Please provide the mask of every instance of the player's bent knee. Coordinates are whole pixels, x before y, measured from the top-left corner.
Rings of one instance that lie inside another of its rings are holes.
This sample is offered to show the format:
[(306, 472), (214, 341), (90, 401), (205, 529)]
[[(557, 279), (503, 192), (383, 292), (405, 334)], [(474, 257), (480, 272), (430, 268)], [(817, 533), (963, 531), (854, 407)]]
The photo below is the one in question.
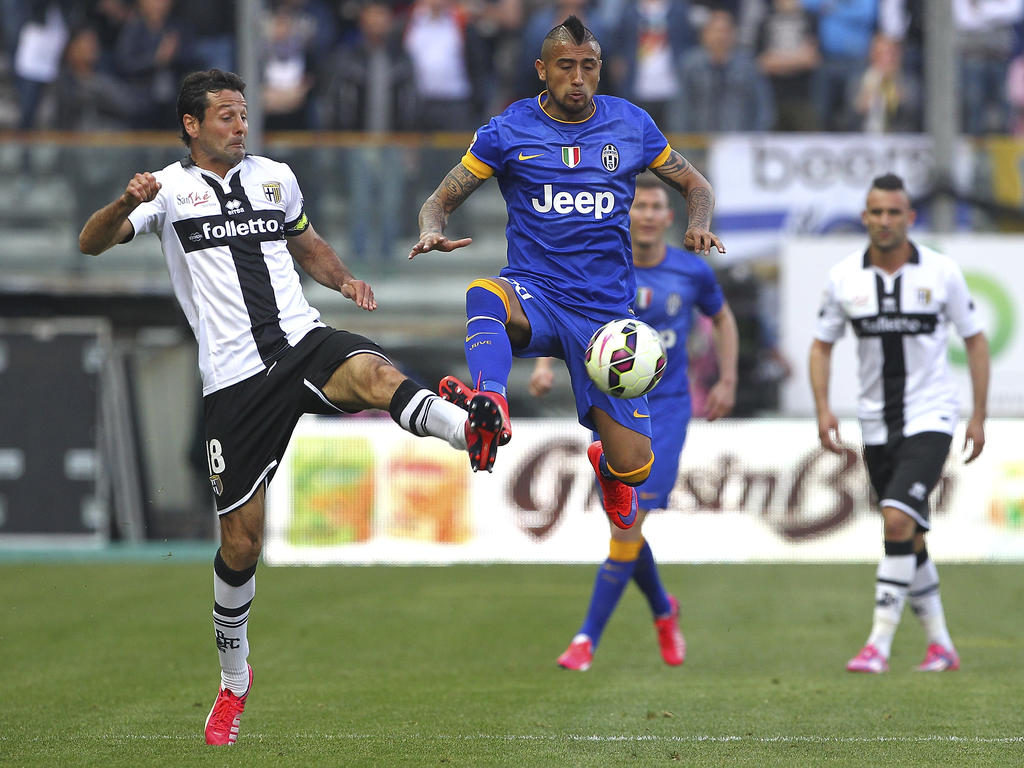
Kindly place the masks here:
[(642, 466), (633, 469), (619, 470), (612, 466), (610, 462), (608, 464), (608, 470), (615, 478), (626, 485), (633, 486), (637, 486), (643, 483), (649, 476), (653, 467), (654, 459), (654, 454), (651, 452), (647, 461)]

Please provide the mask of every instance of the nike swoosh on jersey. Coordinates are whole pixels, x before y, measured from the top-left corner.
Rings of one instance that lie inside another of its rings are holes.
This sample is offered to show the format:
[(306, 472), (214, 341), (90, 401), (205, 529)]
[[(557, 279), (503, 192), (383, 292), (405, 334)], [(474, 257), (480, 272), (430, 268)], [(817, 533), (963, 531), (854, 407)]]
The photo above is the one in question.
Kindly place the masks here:
[(497, 335), (492, 332), (479, 332), (466, 337), (465, 341), (468, 342), (480, 335)]
[(524, 155), (523, 152), (520, 152), (518, 158), (521, 162), (522, 161), (533, 159), (542, 156), (543, 153), (539, 154), (528, 155)]
[(650, 418), (650, 414), (641, 414), (638, 409), (634, 409), (633, 416), (637, 418)]

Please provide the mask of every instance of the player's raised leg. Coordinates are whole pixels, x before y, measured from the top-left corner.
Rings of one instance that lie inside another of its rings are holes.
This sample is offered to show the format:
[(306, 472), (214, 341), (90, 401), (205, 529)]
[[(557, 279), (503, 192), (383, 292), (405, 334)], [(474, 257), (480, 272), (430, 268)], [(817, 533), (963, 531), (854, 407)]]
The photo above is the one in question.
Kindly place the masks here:
[(511, 425), (507, 400), (507, 384), (513, 357), (511, 335), (529, 339), (529, 323), (514, 292), (500, 279), (476, 279), (468, 286), (466, 297), (467, 323), (465, 349), (472, 385), (467, 385), (451, 375), (442, 380), (439, 388), (440, 394), (448, 400), (467, 409), (469, 413), (467, 436), (471, 465), (474, 471), (481, 469), (492, 470), (498, 446), (507, 443), (511, 437)]
[(428, 390), (407, 377), (386, 359), (376, 354), (365, 353), (353, 355), (337, 368), (323, 387), (323, 393), (333, 403), (347, 410), (373, 408), (389, 412), (395, 422), (405, 430), (417, 436), (433, 436), (444, 440), (458, 450), (467, 450), (467, 420), (465, 411)]

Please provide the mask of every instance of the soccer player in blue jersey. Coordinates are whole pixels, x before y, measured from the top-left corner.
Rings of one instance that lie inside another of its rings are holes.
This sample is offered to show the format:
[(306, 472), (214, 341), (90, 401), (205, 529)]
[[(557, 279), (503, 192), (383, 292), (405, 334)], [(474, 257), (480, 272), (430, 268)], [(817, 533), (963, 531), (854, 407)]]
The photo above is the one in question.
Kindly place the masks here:
[(422, 205), (419, 215), (419, 238), (408, 258), (433, 250), (448, 252), (471, 244), (472, 238), (451, 240), (443, 234), (450, 214), (491, 176), (496, 176), (507, 207), (507, 265), (497, 277), (472, 281), (467, 291), (466, 356), (473, 383), (470, 387), (450, 376), (441, 381), (441, 394), (469, 408), (468, 449), (473, 470), (492, 468), (497, 448), (512, 436), (505, 390), (513, 357), (553, 356), (567, 361), (580, 422), (600, 435), (587, 452), (599, 480), (606, 514), (615, 526), (626, 530), (635, 523), (638, 508), (635, 488), (646, 480), (654, 463), (646, 398), (619, 400), (599, 391), (584, 372), (584, 350), (593, 331), (605, 322), (630, 315), (636, 291), (629, 240), (629, 213), (637, 175), (647, 168), (686, 197), (689, 220), (683, 243), (691, 250), (707, 253), (711, 247), (725, 248), (710, 228), (714, 194), (705, 177), (672, 148), (647, 113), (623, 99), (595, 95), (601, 72), (601, 47), (592, 33), (573, 15), (547, 34), (535, 67), (546, 89), (537, 97), (518, 101), (477, 131), (469, 150)]
[[(632, 251), (637, 283), (636, 311), (639, 318), (659, 331), (668, 352), (668, 365), (661, 381), (648, 397), (656, 461), (649, 477), (638, 489), (639, 511), (636, 524), (626, 531), (612, 526), (609, 556), (599, 568), (585, 619), (566, 651), (557, 660), (563, 668), (584, 671), (589, 668), (604, 629), (630, 579), (635, 581), (650, 605), (663, 661), (676, 667), (685, 660), (686, 643), (679, 626), (679, 602), (664, 589), (652, 552), (640, 529), (648, 510), (666, 508), (677, 477), (679, 461), (691, 413), (686, 342), (697, 310), (712, 319), (719, 378), (708, 394), (706, 418), (711, 421), (728, 414), (734, 405), (737, 377), (738, 335), (736, 323), (709, 264), (698, 256), (667, 244), (664, 236), (674, 220), (666, 187), (647, 172), (637, 178), (636, 192), (630, 213)], [(530, 393), (541, 397), (549, 391), (555, 378), (548, 358), (538, 358), (530, 383)]]

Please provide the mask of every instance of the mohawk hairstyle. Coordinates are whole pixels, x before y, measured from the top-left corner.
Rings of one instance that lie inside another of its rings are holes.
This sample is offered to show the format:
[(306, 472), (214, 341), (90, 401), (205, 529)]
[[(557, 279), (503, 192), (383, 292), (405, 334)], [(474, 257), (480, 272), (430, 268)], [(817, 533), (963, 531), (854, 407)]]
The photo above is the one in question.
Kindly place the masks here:
[(892, 173), (888, 173), (874, 178), (871, 187), (877, 189), (888, 191), (905, 191), (904, 181), (899, 175)]
[(569, 15), (563, 22), (549, 31), (545, 38), (542, 50), (546, 50), (551, 42), (558, 41), (581, 45), (588, 42), (593, 42), (598, 45), (596, 38), (590, 29), (584, 26), (583, 22), (575, 15)]

